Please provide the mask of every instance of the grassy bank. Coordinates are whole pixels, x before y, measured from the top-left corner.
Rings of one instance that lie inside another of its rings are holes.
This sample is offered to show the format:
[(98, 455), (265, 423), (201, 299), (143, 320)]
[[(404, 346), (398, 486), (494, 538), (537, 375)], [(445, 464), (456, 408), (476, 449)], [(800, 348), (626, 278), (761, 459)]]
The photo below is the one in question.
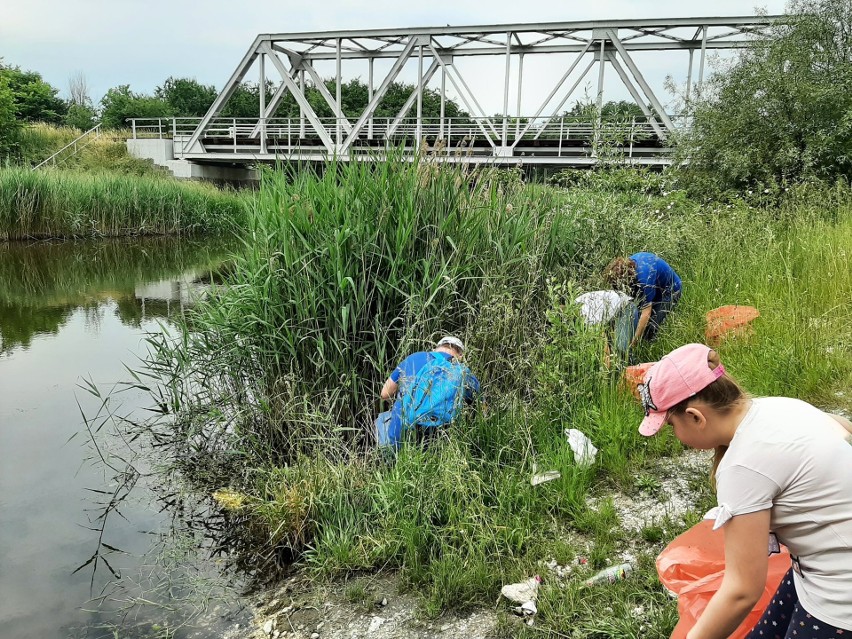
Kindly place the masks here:
[[(130, 175), (167, 177), (169, 173), (165, 168), (156, 166), (151, 161), (133, 157), (127, 152), (126, 141), (131, 132), (120, 130), (105, 130), (96, 138), (87, 138), (77, 153), (64, 152), (56, 161), (55, 168), (86, 172), (103, 172)], [(75, 128), (54, 126), (42, 123), (35, 123), (21, 129), (17, 134), (14, 152), (10, 159), (13, 164), (28, 167), (37, 165), (75, 140), (85, 132)]]
[(33, 171), (27, 168), (0, 168), (0, 240), (38, 238), (107, 237), (127, 235), (145, 235), (222, 233), (244, 226), (246, 217), (245, 196), (238, 193), (220, 190), (211, 185), (196, 183), (183, 183), (167, 178), (127, 175), (103, 172), (89, 173), (51, 169)]
[[(373, 569), (397, 569), (405, 583), (424, 592), (427, 613), (490, 604), (503, 584), (543, 571), (542, 562), (554, 557), (562, 564), (587, 553), (592, 569), (619, 562), (619, 552), (629, 547), (638, 555), (638, 575), (611, 588), (583, 589), (578, 580), (544, 582), (537, 627), (587, 637), (666, 637), (675, 623), (675, 605), (656, 583), (653, 554), (712, 501), (706, 483), (695, 484), (696, 510), (675, 521), (649, 523), (639, 534), (626, 532), (610, 499), (589, 503), (589, 496), (656, 494), (660, 461), (682, 451), (670, 433), (648, 440), (637, 435), (641, 409), (619, 386), (619, 373), (601, 366), (602, 337), (584, 328), (571, 301), (578, 292), (600, 286), (600, 270), (614, 255), (649, 249), (663, 255), (684, 277), (684, 299), (657, 342), (637, 354), (648, 361), (685, 342), (703, 339), (703, 313), (722, 304), (755, 304), (762, 312), (753, 336), (724, 343), (720, 349), (729, 369), (757, 394), (785, 393), (826, 405), (846, 401), (834, 395), (852, 381), (852, 210), (845, 190), (824, 202), (803, 194), (773, 208), (699, 206), (659, 177), (617, 173), (569, 190), (525, 185), (510, 174), (394, 164), (338, 166), (321, 177), (267, 175), (251, 218), (251, 232), (228, 287), (197, 309), (180, 344), (163, 342), (150, 370), (168, 389), (164, 402), (176, 419), (147, 426), (156, 436), (163, 460), (204, 490), (227, 488), (235, 491), (224, 501), (238, 563), (261, 579), (292, 560), (321, 577), (353, 576)], [(449, 441), (426, 454), (406, 447), (390, 464), (366, 445), (381, 383), (404, 354), (424, 348), (442, 331), (456, 332), (468, 343), (470, 365), (483, 381), (487, 407), (454, 428)], [(584, 431), (601, 451), (593, 468), (577, 467), (562, 431), (569, 427)], [(561, 479), (533, 488), (529, 483), (534, 468), (560, 470)]]

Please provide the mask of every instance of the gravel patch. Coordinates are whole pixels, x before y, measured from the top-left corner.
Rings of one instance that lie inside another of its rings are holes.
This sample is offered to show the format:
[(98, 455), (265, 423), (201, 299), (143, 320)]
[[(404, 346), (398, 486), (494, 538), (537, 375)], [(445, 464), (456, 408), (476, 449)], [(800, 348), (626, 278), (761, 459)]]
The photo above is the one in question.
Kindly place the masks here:
[(594, 508), (604, 500), (611, 499), (618, 514), (623, 529), (637, 532), (648, 526), (658, 524), (668, 519), (678, 522), (689, 512), (695, 510), (701, 497), (695, 490), (696, 483), (707, 480), (713, 452), (695, 450), (688, 450), (678, 457), (672, 458), (661, 458), (654, 469), (647, 473), (653, 485), (646, 487), (637, 495), (627, 495), (617, 492), (606, 493), (589, 499), (589, 505)]

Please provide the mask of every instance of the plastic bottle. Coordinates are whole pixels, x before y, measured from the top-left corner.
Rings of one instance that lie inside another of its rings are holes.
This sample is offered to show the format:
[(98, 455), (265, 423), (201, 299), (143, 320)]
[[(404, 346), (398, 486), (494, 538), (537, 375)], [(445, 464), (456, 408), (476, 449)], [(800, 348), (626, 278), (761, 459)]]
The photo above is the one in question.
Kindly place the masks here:
[(613, 583), (625, 579), (633, 571), (633, 565), (629, 563), (624, 563), (619, 565), (609, 567), (599, 572), (584, 582), (588, 586), (603, 583)]

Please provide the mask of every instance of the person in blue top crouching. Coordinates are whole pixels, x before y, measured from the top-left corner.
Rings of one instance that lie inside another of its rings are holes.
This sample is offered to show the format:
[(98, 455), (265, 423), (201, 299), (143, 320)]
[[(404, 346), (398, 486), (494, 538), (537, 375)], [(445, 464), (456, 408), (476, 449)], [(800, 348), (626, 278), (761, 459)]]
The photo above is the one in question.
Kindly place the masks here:
[(640, 311), (630, 346), (635, 346), (641, 339), (654, 340), (666, 318), (676, 305), (681, 297), (682, 287), (681, 279), (670, 265), (660, 257), (650, 252), (638, 252), (628, 258), (620, 257), (613, 259), (604, 272), (604, 276), (611, 286), (626, 293), (635, 299)]
[(457, 417), (464, 403), (473, 401), (480, 391), (479, 381), (464, 363), (464, 346), (461, 340), (452, 336), (445, 336), (438, 341), (434, 350), (427, 352), (417, 352), (405, 358), (393, 371), (384, 384), (380, 394), (383, 400), (395, 399), (392, 409), (379, 415), (376, 421), (376, 434), (379, 446), (399, 446), (407, 431), (413, 430), (419, 443), (426, 445)]

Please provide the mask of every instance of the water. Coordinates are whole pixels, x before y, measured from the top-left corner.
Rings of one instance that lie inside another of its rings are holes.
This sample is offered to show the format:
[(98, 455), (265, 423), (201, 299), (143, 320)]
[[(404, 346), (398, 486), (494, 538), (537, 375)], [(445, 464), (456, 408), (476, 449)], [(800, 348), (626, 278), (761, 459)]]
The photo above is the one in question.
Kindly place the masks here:
[[(195, 242), (166, 239), (137, 239), (89, 242), (0, 244), (0, 636), (18, 639), (100, 635), (91, 627), (112, 618), (90, 602), (87, 607), (98, 611), (85, 613), (80, 607), (115, 580), (103, 564), (92, 578), (91, 566), (71, 574), (93, 554), (98, 544), (96, 500), (110, 497), (94, 491), (111, 490), (108, 472), (90, 461), (94, 451), (84, 434), (82, 414), (95, 414), (100, 400), (79, 387), (88, 380), (108, 392), (113, 384), (131, 379), (124, 365), (138, 368), (138, 358), (146, 353), (145, 333), (158, 331), (208, 287), (211, 275), (224, 259), (228, 247), (221, 242)], [(111, 515), (102, 541), (129, 554), (109, 553), (108, 560), (126, 583), (145, 568), (141, 558), (156, 535), (169, 529), (169, 517), (144, 500), (124, 503), (121, 517)], [(152, 403), (143, 391), (120, 392), (121, 414), (137, 414)], [(108, 600), (101, 608), (114, 608), (122, 603)]]

